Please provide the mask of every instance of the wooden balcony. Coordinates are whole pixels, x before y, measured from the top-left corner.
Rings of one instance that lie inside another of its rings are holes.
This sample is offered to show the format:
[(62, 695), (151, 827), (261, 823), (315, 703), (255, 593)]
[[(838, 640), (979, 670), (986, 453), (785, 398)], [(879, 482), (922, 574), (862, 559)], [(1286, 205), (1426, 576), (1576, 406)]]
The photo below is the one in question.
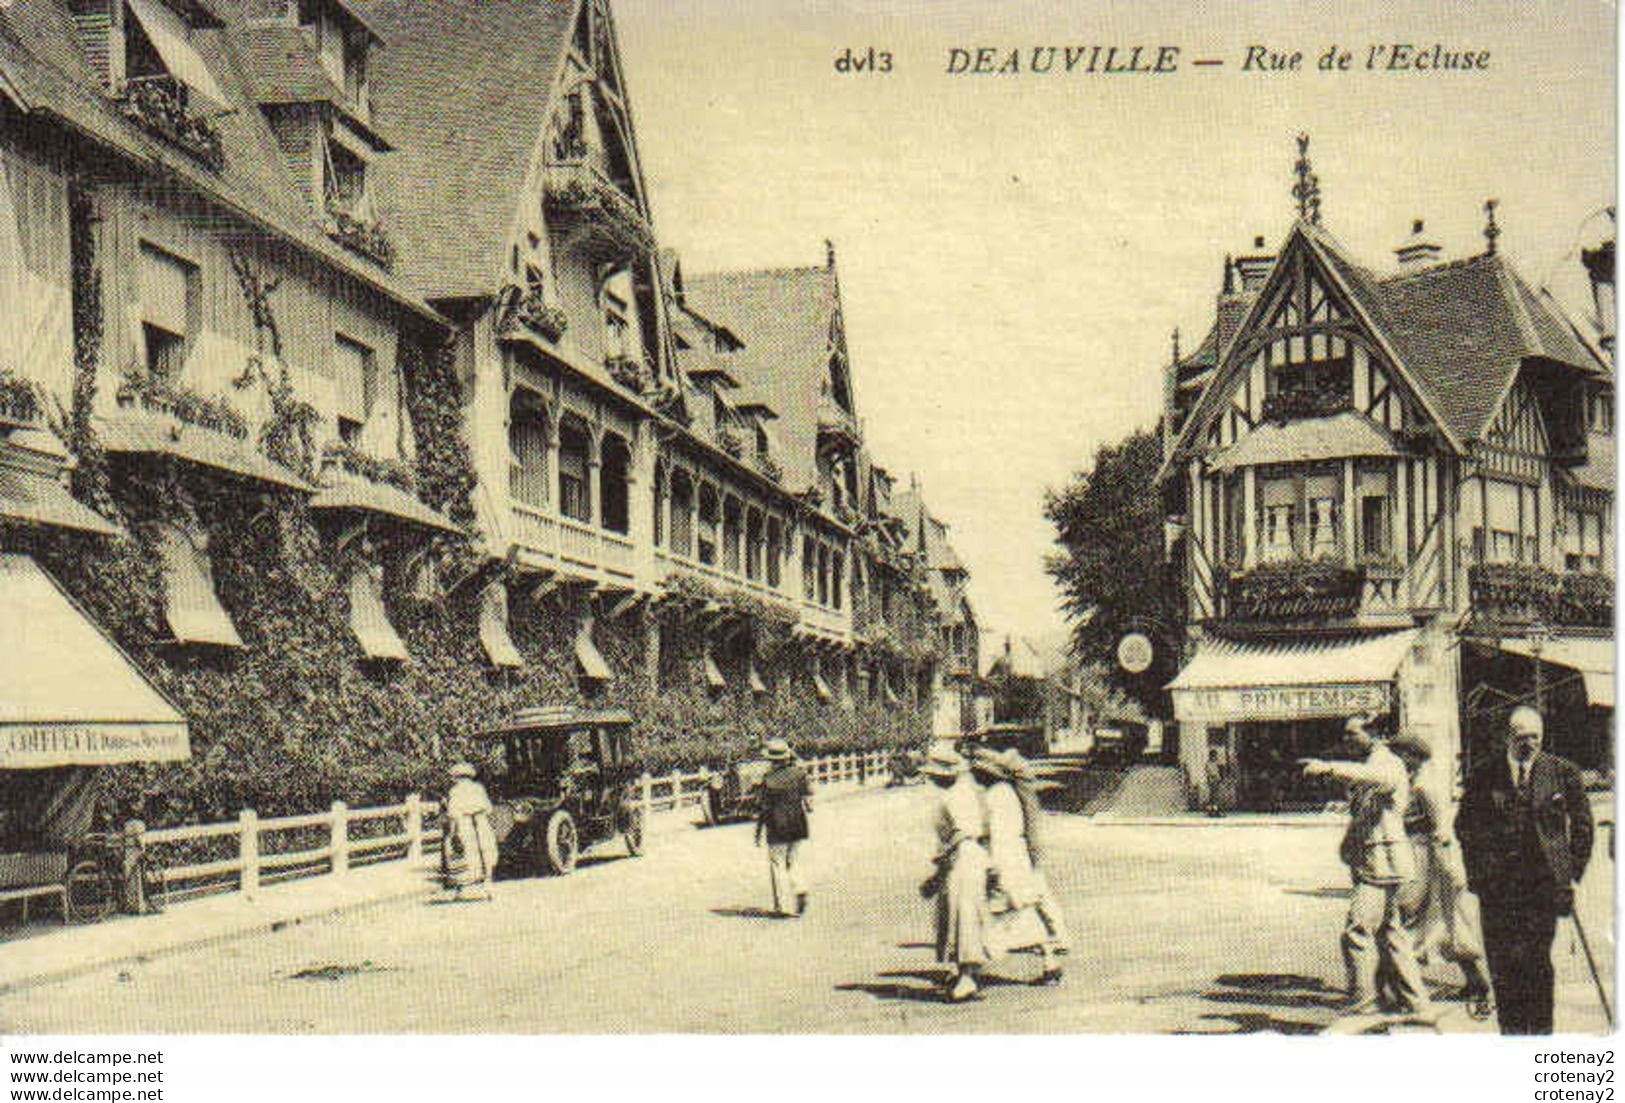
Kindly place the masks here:
[(720, 589), (739, 591), (762, 600), (774, 602), (792, 609), (796, 606), (786, 594), (761, 580), (748, 578), (744, 574), (726, 569), (718, 564), (705, 564), (691, 557), (662, 548), (655, 551), (657, 570), (663, 577), (675, 572), (699, 579)]
[(633, 588), (638, 580), (636, 547), (629, 536), (599, 528), (585, 522), (559, 515), (547, 508), (512, 502), (510, 509), (510, 535), (523, 565), (603, 584)]
[(645, 254), (654, 248), (655, 240), (652, 228), (634, 199), (615, 182), (586, 160), (552, 162), (547, 168), (546, 201), (549, 212), (562, 223), (568, 223), (578, 236), (578, 241), (589, 253), (606, 259)]

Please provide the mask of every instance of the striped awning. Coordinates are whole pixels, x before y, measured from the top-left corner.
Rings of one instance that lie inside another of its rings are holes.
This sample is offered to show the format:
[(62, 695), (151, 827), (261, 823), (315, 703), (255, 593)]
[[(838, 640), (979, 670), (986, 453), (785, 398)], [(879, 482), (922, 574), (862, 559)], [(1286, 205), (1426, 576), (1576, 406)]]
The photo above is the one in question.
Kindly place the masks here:
[(506, 585), (499, 579), (487, 585), (482, 595), (479, 619), (479, 637), (488, 658), (495, 667), (516, 668), (524, 666), (523, 660), (509, 633), (508, 616), (508, 595)]
[(380, 660), (405, 661), (408, 657), (407, 648), (389, 619), (382, 591), (382, 567), (362, 563), (351, 572), (348, 589), (351, 629), (367, 657)]
[(1308, 637), (1268, 641), (1212, 639), (1198, 642), (1196, 654), (1167, 687), (1172, 694), (1176, 718), (1183, 722), (1218, 722), (1323, 718), (1388, 712), (1394, 704), (1394, 682), (1399, 668), (1418, 636), (1414, 628), (1360, 637)]
[(0, 770), (185, 760), (190, 753), (186, 720), (32, 558), (20, 554), (0, 555), (0, 653), (7, 657), (0, 665)]
[(574, 643), (574, 652), (583, 677), (596, 681), (609, 681), (612, 677), (612, 671), (593, 641), (590, 624), (583, 624), (577, 633)]
[(174, 642), (209, 644), (224, 647), (241, 647), (242, 641), (229, 615), (218, 599), (212, 579), (212, 569), (206, 554), (190, 536), (179, 528), (171, 526), (163, 530), (160, 545), (164, 582), (164, 613)]

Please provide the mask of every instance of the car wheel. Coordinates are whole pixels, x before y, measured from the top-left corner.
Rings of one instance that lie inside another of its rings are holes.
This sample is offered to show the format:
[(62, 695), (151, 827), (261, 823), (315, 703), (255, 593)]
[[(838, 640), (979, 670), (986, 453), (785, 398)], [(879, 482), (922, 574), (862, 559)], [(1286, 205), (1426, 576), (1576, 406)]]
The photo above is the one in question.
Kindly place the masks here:
[(636, 808), (628, 811), (623, 832), (627, 850), (630, 857), (638, 857), (644, 852), (645, 836), (645, 817), (642, 808)]
[(550, 872), (559, 875), (569, 874), (575, 868), (578, 855), (579, 842), (576, 824), (569, 813), (561, 809), (554, 812), (548, 820), (545, 829), (545, 855)]
[(75, 864), (65, 879), (64, 908), (67, 921), (74, 924), (99, 922), (111, 914), (116, 902), (112, 885), (100, 863), (87, 858)]

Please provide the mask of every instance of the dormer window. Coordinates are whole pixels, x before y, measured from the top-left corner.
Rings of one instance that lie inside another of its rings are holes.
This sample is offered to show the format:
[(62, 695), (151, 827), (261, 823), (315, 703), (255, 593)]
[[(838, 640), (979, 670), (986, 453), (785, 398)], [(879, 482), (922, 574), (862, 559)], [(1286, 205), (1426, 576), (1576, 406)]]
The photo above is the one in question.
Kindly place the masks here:
[(1614, 431), (1614, 400), (1611, 392), (1604, 389), (1596, 389), (1589, 392), (1587, 398), (1587, 425), (1590, 432), (1601, 435), (1611, 436)]
[(371, 33), (354, 15), (337, 4), (320, 0), (294, 0), (296, 22), (311, 37), (323, 69), (333, 84), (343, 92), (348, 103), (364, 117), (368, 106), (367, 67)]
[(331, 212), (340, 211), (361, 221), (372, 221), (370, 199), (367, 186), (367, 162), (356, 150), (338, 141), (331, 141), (327, 144), (324, 171), (324, 196), (326, 209)]

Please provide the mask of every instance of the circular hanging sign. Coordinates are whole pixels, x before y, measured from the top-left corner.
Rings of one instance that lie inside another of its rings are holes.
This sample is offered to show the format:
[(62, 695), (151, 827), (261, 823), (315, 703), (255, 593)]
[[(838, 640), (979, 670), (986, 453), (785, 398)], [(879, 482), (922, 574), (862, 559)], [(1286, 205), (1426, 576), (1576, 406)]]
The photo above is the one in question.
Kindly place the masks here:
[(1142, 633), (1135, 632), (1124, 635), (1120, 640), (1116, 652), (1119, 664), (1128, 674), (1141, 674), (1151, 666), (1154, 656), (1154, 647), (1149, 638)]

